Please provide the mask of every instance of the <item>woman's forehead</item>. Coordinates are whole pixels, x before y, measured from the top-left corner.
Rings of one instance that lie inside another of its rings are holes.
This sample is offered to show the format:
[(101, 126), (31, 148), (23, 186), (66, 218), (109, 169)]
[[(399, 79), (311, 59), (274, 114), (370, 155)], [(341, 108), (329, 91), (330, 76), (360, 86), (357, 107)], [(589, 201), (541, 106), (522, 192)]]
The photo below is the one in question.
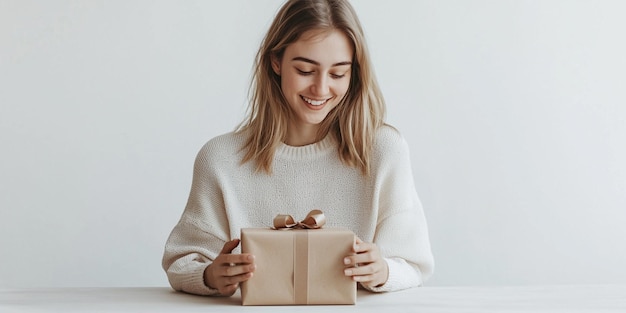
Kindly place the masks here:
[(288, 46), (285, 53), (290, 59), (293, 57), (302, 57), (308, 59), (313, 60), (322, 64), (335, 64), (341, 62), (347, 62), (352, 61), (353, 49), (350, 39), (342, 32), (338, 30), (311, 30), (306, 32), (296, 41)]

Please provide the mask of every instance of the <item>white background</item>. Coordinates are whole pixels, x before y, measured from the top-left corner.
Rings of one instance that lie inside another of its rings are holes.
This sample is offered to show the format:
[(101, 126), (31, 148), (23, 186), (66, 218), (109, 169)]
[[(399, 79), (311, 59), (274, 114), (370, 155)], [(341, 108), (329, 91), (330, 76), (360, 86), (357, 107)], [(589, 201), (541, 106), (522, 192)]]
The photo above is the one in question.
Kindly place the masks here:
[[(427, 285), (486, 285), (626, 283), (626, 43), (624, 39), (626, 2), (617, 0), (558, 0), (388, 1), (353, 1), (366, 32), (379, 80), (388, 103), (388, 121), (402, 132), (411, 147), (415, 183), (427, 213), (437, 271)], [(189, 190), (194, 156), (207, 139), (233, 129), (243, 119), (253, 58), (262, 37), (282, 1), (48, 1), (0, 0), (0, 288), (71, 286), (164, 286), (168, 284), (160, 264), (164, 243), (183, 210)]]

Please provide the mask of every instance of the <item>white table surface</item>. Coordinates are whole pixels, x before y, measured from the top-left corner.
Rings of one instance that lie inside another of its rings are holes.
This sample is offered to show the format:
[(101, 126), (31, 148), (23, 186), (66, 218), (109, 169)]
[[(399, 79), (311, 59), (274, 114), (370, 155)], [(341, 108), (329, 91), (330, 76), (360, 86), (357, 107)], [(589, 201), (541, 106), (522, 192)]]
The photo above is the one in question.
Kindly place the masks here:
[(356, 305), (338, 306), (241, 306), (241, 300), (238, 293), (231, 297), (204, 297), (175, 292), (165, 287), (139, 288), (67, 288), (45, 289), (8, 289), (0, 290), (0, 313), (39, 312), (240, 312), (376, 312), (382, 313), (395, 312), (563, 312), (626, 312), (626, 285), (595, 285), (593, 286), (535, 286), (513, 287), (423, 287), (383, 294), (374, 294), (363, 291), (359, 291)]

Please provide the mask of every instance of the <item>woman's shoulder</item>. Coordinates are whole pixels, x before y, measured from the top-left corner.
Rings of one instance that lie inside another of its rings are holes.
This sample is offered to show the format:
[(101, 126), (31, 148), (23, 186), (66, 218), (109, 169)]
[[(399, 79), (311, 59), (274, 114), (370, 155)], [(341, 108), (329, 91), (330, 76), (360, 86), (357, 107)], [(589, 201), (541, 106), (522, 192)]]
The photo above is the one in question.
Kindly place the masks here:
[(371, 159), (372, 169), (375, 172), (385, 169), (387, 169), (391, 166), (405, 166), (406, 162), (410, 162), (409, 147), (406, 141), (398, 129), (386, 124), (377, 130), (372, 149)]
[(401, 152), (405, 151), (408, 152), (408, 147), (407, 143), (405, 139), (402, 135), (399, 130), (389, 124), (385, 124), (377, 130), (374, 141), (373, 150), (375, 154), (380, 153), (387, 154), (394, 151)]
[(246, 137), (241, 133), (237, 132), (228, 132), (212, 138), (203, 145), (198, 153), (198, 158), (216, 161), (217, 160), (230, 160), (237, 159), (235, 155), (239, 154), (243, 146)]

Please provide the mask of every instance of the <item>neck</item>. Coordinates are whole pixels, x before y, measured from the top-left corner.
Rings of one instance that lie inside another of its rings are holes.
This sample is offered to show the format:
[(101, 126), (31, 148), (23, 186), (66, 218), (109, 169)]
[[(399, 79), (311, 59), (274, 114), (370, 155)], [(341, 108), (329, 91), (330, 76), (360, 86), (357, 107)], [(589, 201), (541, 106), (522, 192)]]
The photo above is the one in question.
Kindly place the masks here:
[(285, 144), (292, 146), (303, 146), (315, 143), (317, 140), (319, 125), (299, 125), (297, 126), (292, 124), (288, 129), (288, 132)]

